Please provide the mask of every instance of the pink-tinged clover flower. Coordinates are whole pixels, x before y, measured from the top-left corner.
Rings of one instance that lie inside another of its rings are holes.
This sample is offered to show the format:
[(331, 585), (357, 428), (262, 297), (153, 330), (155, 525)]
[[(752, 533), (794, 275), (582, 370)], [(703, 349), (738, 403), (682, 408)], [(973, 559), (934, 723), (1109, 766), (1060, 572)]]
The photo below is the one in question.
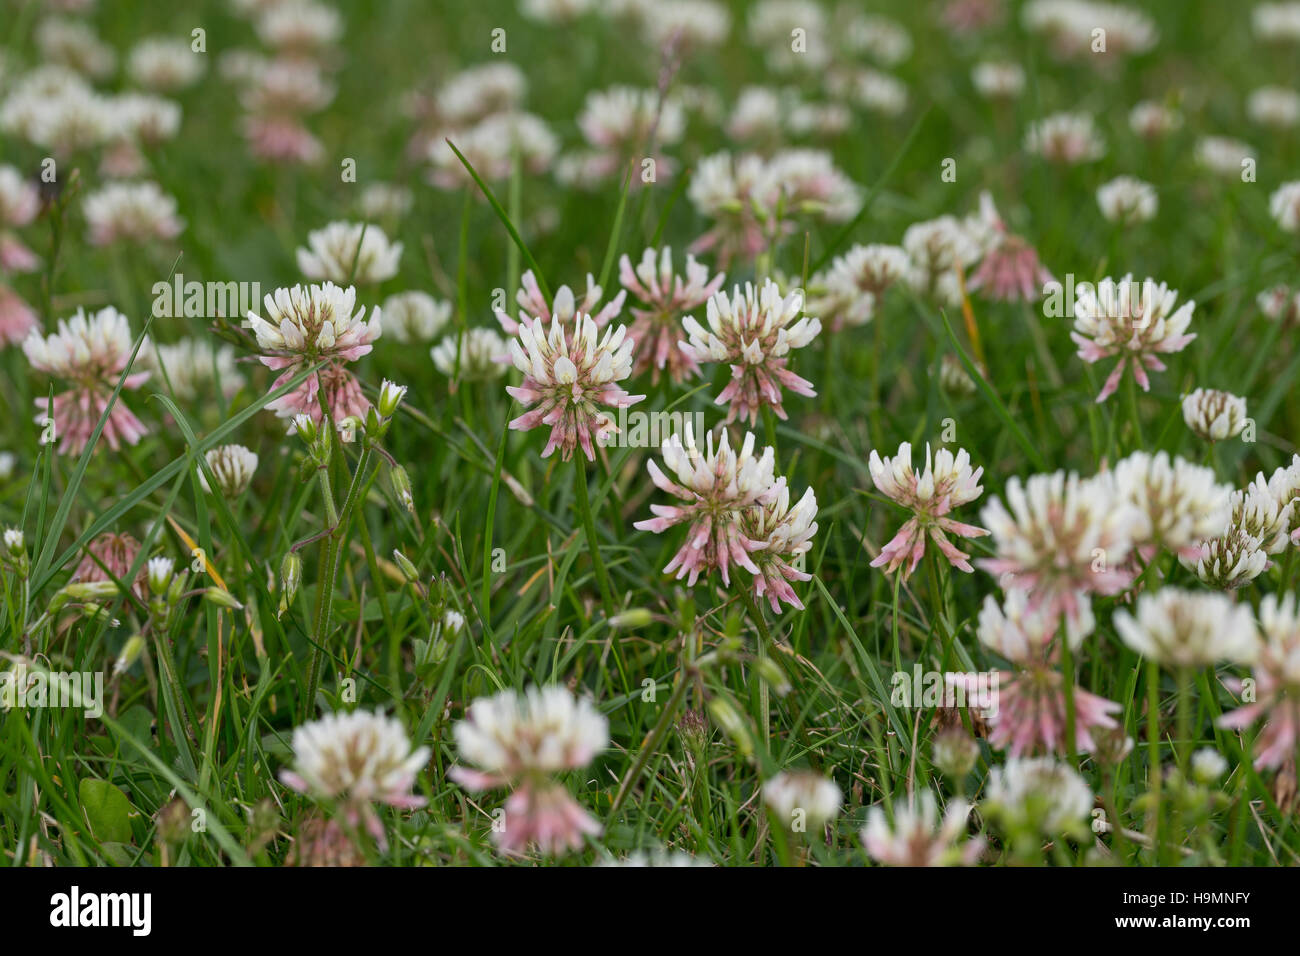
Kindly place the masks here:
[(960, 797), (950, 800), (941, 819), (934, 792), (926, 790), (906, 804), (895, 802), (892, 826), (881, 806), (874, 806), (868, 811), (867, 824), (861, 832), (861, 838), (869, 855), (882, 865), (908, 867), (932, 867), (956, 865), (972, 865), (977, 862), (986, 844), (983, 837), (965, 840), (971, 805)]
[(426, 799), (411, 793), (418, 772), (428, 761), (431, 752), (427, 746), (414, 749), (399, 719), (378, 712), (358, 711), (349, 713), (334, 713), (295, 728), (292, 739), (294, 758), (292, 769), (282, 771), (279, 778), (289, 787), (312, 798), (337, 804), (350, 827), (363, 823), (381, 848), (386, 845), (383, 828), (373, 808), (376, 803), (406, 809), (423, 807)]
[[(1013, 758), (1041, 752), (1062, 754), (1067, 751), (1065, 733), (1066, 704), (1063, 675), (1055, 668), (1060, 649), (1057, 638), (1061, 620), (1042, 606), (1031, 608), (1024, 591), (1009, 591), (1002, 607), (989, 595), (979, 616), (978, 636), (984, 644), (1016, 666), (1015, 671), (1000, 671), (995, 712), (988, 719), (992, 727), (989, 744), (998, 749), (1007, 749)], [(1097, 748), (1092, 734), (1093, 730), (1113, 730), (1119, 726), (1112, 715), (1122, 710), (1121, 705), (1090, 693), (1077, 686), (1073, 690), (1075, 706), (1074, 750), (1088, 753)], [(1076, 649), (1093, 626), (1092, 609), (1084, 604), (1079, 625), (1070, 634), (1071, 647)], [(950, 684), (965, 684), (971, 691), (970, 675), (949, 675)]]
[(1297, 612), (1297, 596), (1292, 593), (1279, 597), (1273, 594), (1265, 595), (1260, 604), (1259, 623), (1264, 638), (1254, 665), (1255, 700), (1220, 718), (1220, 726), (1242, 730), (1263, 719), (1264, 724), (1255, 741), (1255, 767), (1278, 769), (1293, 761), (1300, 736), (1300, 616)]
[(1112, 356), (1119, 358), (1096, 400), (1102, 403), (1116, 390), (1126, 368), (1131, 368), (1136, 382), (1145, 391), (1150, 390), (1147, 370), (1162, 371), (1166, 368), (1157, 355), (1179, 352), (1197, 336), (1187, 332), (1196, 303), (1189, 301), (1175, 309), (1178, 292), (1152, 279), (1137, 284), (1130, 274), (1119, 281), (1106, 277), (1095, 288), (1080, 286), (1074, 311), (1075, 321), (1071, 337), (1079, 347), (1078, 356), (1090, 364)]
[(762, 542), (765, 547), (753, 553), (752, 558), (760, 570), (754, 576), (753, 587), (756, 598), (766, 597), (774, 613), (779, 614), (782, 601), (801, 611), (805, 608), (790, 583), (811, 581), (811, 575), (800, 567), (804, 556), (811, 550), (813, 537), (819, 528), (816, 522), (817, 502), (813, 489), (809, 487), (794, 506), (790, 506), (790, 494), (784, 478), (779, 478), (779, 494), (768, 504), (756, 504), (745, 511), (742, 523), (744, 535), (748, 540)]
[(178, 217), (176, 200), (162, 192), (158, 185), (152, 182), (112, 183), (86, 197), (83, 208), (89, 230), (91, 245), (102, 246), (121, 241), (139, 243), (175, 238), (184, 229), (184, 220)]
[[(621, 291), (601, 308), (603, 288), (595, 284), (594, 277), (588, 273), (585, 291), (580, 299), (568, 285), (561, 285), (548, 303), (532, 271), (528, 270), (520, 278), (521, 287), (515, 296), (520, 309), (517, 321), (498, 309), (495, 314), (507, 335), (517, 335), (521, 326), (529, 326), (536, 318), (548, 324), (557, 319), (564, 323), (572, 322), (578, 315), (589, 316), (598, 328), (603, 328), (613, 319), (619, 316), (626, 298), (626, 291)], [(641, 339), (633, 337), (634, 342)]]
[(1202, 541), (1225, 533), (1232, 514), (1231, 486), (1219, 483), (1213, 470), (1160, 451), (1153, 455), (1144, 451), (1137, 451), (1117, 463), (1113, 473), (1117, 490), (1145, 519), (1143, 526), (1133, 525), (1132, 540), (1146, 558), (1159, 545), (1186, 557), (1194, 556)]
[(777, 284), (768, 278), (759, 289), (751, 283), (735, 287), (731, 296), (719, 291), (707, 300), (707, 330), (691, 315), (682, 321), (689, 338), (679, 346), (689, 359), (698, 362), (727, 362), (731, 369), (731, 381), (715, 400), (717, 405), (729, 404), (727, 424), (742, 418), (755, 425), (761, 408), (768, 407), (782, 420), (788, 417), (783, 407), (782, 386), (804, 397), (816, 395), (811, 383), (786, 368), (791, 350), (808, 345), (821, 330), (820, 319), (802, 317), (803, 294), (798, 290), (782, 297)]
[(607, 328), (601, 337), (593, 317), (579, 313), (570, 335), (559, 317), (553, 318), (548, 332), (539, 318), (518, 327), (518, 337), (509, 343), (514, 366), (525, 374), (521, 386), (508, 386), (506, 391), (530, 410), (508, 423), (512, 430), (528, 430), (543, 424), (551, 426), (551, 434), (541, 456), (548, 457), (558, 448), (564, 460), (571, 459), (575, 447), (580, 447), (588, 459), (594, 461), (593, 437), (598, 440), (617, 431), (613, 418), (599, 407), (626, 408), (644, 399), (645, 395), (631, 395), (615, 383), (631, 375), (633, 340), (627, 337), (625, 327)]
[(875, 449), (871, 453), (868, 465), (873, 482), (881, 493), (914, 513), (871, 563), (873, 567), (887, 566), (886, 571), (891, 573), (906, 565), (904, 577), (910, 577), (923, 557), (927, 535), (953, 566), (968, 573), (972, 571), (968, 555), (957, 548), (946, 538), (945, 531), (968, 539), (989, 534), (985, 529), (956, 521), (948, 516), (953, 509), (977, 499), (983, 490), (979, 483), (983, 467), (972, 470), (968, 453), (962, 448), (955, 456), (945, 447), (932, 455), (927, 444), (925, 468), (919, 474), (912, 468), (912, 449), (910, 443), (903, 442), (894, 457), (882, 459)]
[(715, 450), (712, 434), (706, 435), (705, 450), (698, 449), (693, 431), (688, 427), (684, 439), (675, 434), (663, 443), (662, 452), (665, 466), (677, 480), (671, 478), (651, 459), (647, 466), (655, 486), (686, 503), (679, 505), (650, 505), (655, 517), (634, 523), (637, 529), (661, 533), (679, 524), (690, 523), (686, 541), (663, 571), (679, 578), (687, 577), (689, 586), (715, 569), (720, 571), (724, 584), (730, 584), (730, 567), (733, 562), (756, 575), (762, 574), (752, 555), (768, 546), (766, 542), (749, 537), (743, 515), (749, 508), (777, 503), (785, 484), (774, 477), (775, 454), (769, 447), (756, 456), (754, 435), (747, 433), (739, 451), (733, 449), (725, 429)]
[(684, 277), (674, 273), (671, 249), (666, 246), (659, 250), (647, 248), (635, 268), (627, 254), (620, 258), (620, 282), (644, 307), (631, 309), (634, 321), (629, 335), (641, 345), (634, 366), (634, 375), (653, 367), (652, 381), (657, 382), (665, 367), (672, 382), (679, 382), (700, 370), (697, 362), (678, 347), (681, 332), (680, 317), (704, 303), (722, 287), (725, 276), (719, 273), (710, 278), (708, 268), (687, 254)]
[(530, 687), (524, 694), (511, 690), (473, 701), (453, 730), (461, 758), (478, 769), (456, 765), (448, 773), (453, 780), (472, 791), (512, 787), (505, 805), (504, 827), (494, 829), (494, 840), (503, 852), (519, 854), (532, 844), (546, 855), (557, 855), (582, 848), (584, 837), (600, 834), (600, 824), (577, 803), (556, 776), (565, 771), (584, 768), (608, 746), (608, 722), (588, 700), (576, 697), (561, 686)]
[(1025, 239), (1009, 232), (998, 212), (989, 193), (984, 191), (980, 198), (980, 212), (972, 231), (982, 239), (983, 255), (968, 284), (971, 290), (984, 290), (992, 300), (1009, 302), (1020, 301), (1031, 302), (1039, 300), (1044, 284), (1052, 281), (1052, 275), (1040, 262), (1036, 251)]
[(363, 416), (368, 406), (353, 375), (343, 366), (369, 353), (382, 332), (380, 308), (373, 308), (367, 321), (365, 308), (356, 309), (356, 292), (352, 286), (345, 289), (328, 282), (321, 284), (278, 289), (264, 298), (265, 318), (250, 311), (247, 317), (262, 354), (258, 359), (268, 368), (283, 372), (272, 385), (272, 391), (284, 385), (303, 369), (322, 361), (329, 363), (315, 375), (310, 376), (296, 389), (269, 406), (282, 418), (291, 419), (298, 414), (310, 414), (318, 424), (323, 418), (321, 389), (335, 424), (352, 414)]
[[(40, 424), (52, 422), (59, 453), (77, 455), (85, 448), (100, 418), (109, 411), (101, 434), (115, 452), (124, 444), (134, 445), (147, 433), (144, 425), (119, 398), (109, 410), (109, 400), (131, 357), (133, 342), (127, 318), (111, 306), (88, 315), (81, 309), (70, 319), (59, 321), (57, 331), (47, 337), (34, 328), (23, 342), (22, 348), (33, 368), (69, 382), (72, 387), (54, 397), (48, 408), (46, 398), (36, 398), (36, 406), (43, 411), (34, 419)], [(126, 375), (122, 389), (136, 390), (150, 376), (147, 371)]]
[(1054, 617), (1065, 616), (1071, 640), (1075, 640), (1091, 619), (1088, 594), (1114, 595), (1127, 586), (1133, 576), (1124, 567), (1136, 536), (1141, 537), (1148, 525), (1143, 513), (1122, 497), (1110, 472), (1086, 479), (1059, 471), (1031, 476), (1024, 482), (1013, 476), (1005, 488), (1006, 504), (996, 498), (982, 509), (981, 517), (993, 535), (995, 557), (976, 561), (981, 568), (998, 577), (1004, 590), (1027, 590), (1028, 606)]
[(93, 539), (87, 546), (87, 552), (78, 565), (71, 578), (72, 582), (89, 583), (117, 580), (130, 587), (139, 598), (146, 599), (149, 591), (144, 567), (133, 581), (128, 580), (129, 573), (139, 554), (140, 544), (134, 537), (127, 533), (104, 532)]
[(20, 343), (37, 325), (37, 316), (24, 299), (8, 286), (0, 283), (0, 345)]

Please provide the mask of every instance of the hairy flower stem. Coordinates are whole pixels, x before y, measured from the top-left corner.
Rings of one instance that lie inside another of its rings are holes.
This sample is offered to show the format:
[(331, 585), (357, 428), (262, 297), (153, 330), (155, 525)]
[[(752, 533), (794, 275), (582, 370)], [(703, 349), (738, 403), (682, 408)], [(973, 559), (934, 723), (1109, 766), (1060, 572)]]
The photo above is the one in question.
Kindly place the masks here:
[(322, 540), (320, 570), (313, 630), (314, 645), (309, 669), (307, 691), (303, 700), (301, 719), (305, 721), (311, 719), (323, 661), (323, 643), (331, 606), (338, 538), (335, 532), (339, 525), (339, 517), (335, 504), (329, 476), (329, 468), (327, 464), (318, 471), (325, 511), (327, 527), (332, 530)]
[(763, 746), (764, 751), (770, 751), (770, 692), (767, 682), (762, 676), (762, 664), (766, 657), (772, 639), (762, 612), (755, 602), (749, 588), (743, 586), (739, 588), (750, 617), (758, 630), (757, 653), (759, 664), (759, 704)]
[(606, 617), (613, 617), (615, 605), (600, 550), (589, 500), (588, 484), (585, 459), (581, 456), (574, 456), (576, 476), (575, 488), (578, 510), (583, 523), (588, 548), (591, 555)]
[(1159, 664), (1153, 659), (1148, 661), (1146, 678), (1148, 694), (1147, 734), (1148, 752), (1148, 782), (1150, 801), (1148, 830), (1154, 859), (1157, 863), (1161, 856), (1160, 834), (1161, 808), (1161, 771), (1159, 745)]
[(1145, 442), (1143, 437), (1138, 400), (1138, 387), (1134, 378), (1131, 374), (1127, 378), (1126, 389), (1128, 393), (1130, 412), (1134, 433), (1135, 443), (1133, 447), (1141, 449), (1145, 447)]

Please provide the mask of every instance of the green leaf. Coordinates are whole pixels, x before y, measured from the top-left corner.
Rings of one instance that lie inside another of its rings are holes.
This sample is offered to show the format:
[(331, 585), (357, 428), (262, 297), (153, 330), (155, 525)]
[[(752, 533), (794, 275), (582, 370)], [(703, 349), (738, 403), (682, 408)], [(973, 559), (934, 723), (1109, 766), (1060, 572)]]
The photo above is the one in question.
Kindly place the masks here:
[(96, 839), (104, 843), (130, 843), (133, 837), (129, 820), (131, 805), (121, 790), (107, 781), (88, 778), (79, 782), (79, 799), (91, 830)]

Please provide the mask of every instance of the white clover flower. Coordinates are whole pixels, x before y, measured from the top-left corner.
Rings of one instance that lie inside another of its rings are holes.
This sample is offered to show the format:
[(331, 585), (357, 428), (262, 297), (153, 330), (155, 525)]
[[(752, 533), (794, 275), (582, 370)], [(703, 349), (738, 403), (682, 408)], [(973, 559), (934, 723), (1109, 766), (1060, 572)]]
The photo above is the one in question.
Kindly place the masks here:
[(799, 559), (811, 552), (813, 536), (817, 533), (817, 501), (813, 488), (808, 488), (795, 505), (791, 506), (789, 489), (783, 477), (778, 481), (779, 489), (773, 501), (749, 508), (743, 513), (741, 522), (742, 532), (747, 539), (761, 543), (763, 547), (752, 555), (759, 571), (754, 577), (754, 591), (757, 598), (767, 598), (775, 615), (780, 613), (782, 600), (801, 611), (805, 608), (789, 582), (811, 580), (811, 574), (799, 569)]
[(1064, 836), (1082, 836), (1088, 832), (1088, 819), (1094, 803), (1093, 792), (1074, 769), (1049, 757), (1009, 759), (1004, 766), (992, 768), (982, 808), (1007, 832), (1033, 834), (1050, 839), (1058, 839)]
[(157, 184), (152, 182), (112, 183), (86, 197), (83, 209), (89, 228), (91, 244), (101, 246), (119, 241), (144, 242), (177, 237), (184, 227), (184, 221), (177, 216), (177, 205), (175, 199), (163, 193)]
[(1179, 457), (1172, 459), (1163, 450), (1153, 455), (1139, 450), (1117, 463), (1114, 470), (1117, 491), (1123, 500), (1135, 507), (1146, 518), (1145, 527), (1133, 531), (1134, 544), (1158, 545), (1179, 553), (1190, 554), (1199, 542), (1225, 533), (1230, 515), (1231, 486), (1218, 482), (1213, 469), (1197, 465)]
[(1024, 92), (1025, 76), (1023, 68), (1015, 62), (980, 62), (972, 69), (972, 81), (975, 89), (980, 96), (988, 100), (1016, 99)]
[(768, 278), (759, 289), (751, 283), (735, 287), (730, 297), (722, 290), (710, 297), (706, 308), (707, 330), (691, 315), (682, 320), (688, 339), (680, 348), (696, 363), (729, 363), (732, 379), (715, 400), (715, 404), (729, 404), (728, 423), (744, 418), (755, 424), (761, 407), (770, 407), (781, 420), (788, 417), (782, 405), (782, 385), (798, 395), (813, 396), (812, 384), (786, 368), (791, 350), (807, 346), (821, 330), (820, 319), (803, 316), (803, 295), (798, 289), (783, 297), (775, 282)]
[(1150, 184), (1131, 176), (1118, 176), (1099, 187), (1096, 194), (1099, 207), (1105, 219), (1111, 222), (1130, 224), (1150, 221), (1157, 214), (1158, 200), (1155, 188)]
[(229, 345), (213, 346), (209, 338), (187, 338), (173, 344), (153, 343), (151, 347), (141, 349), (137, 361), (138, 365), (154, 373), (156, 382), (168, 384), (177, 398), (189, 402), (205, 396), (213, 397), (219, 385), (220, 393), (227, 397), (234, 395), (245, 382), (245, 377), (236, 366), (234, 348)]
[(25, 552), (25, 540), (23, 530), (14, 528), (6, 528), (3, 534), (3, 541), (5, 549), (10, 556), (17, 556)]
[(710, 276), (710, 270), (688, 253), (681, 275), (674, 271), (671, 247), (665, 246), (660, 249), (646, 248), (636, 266), (626, 253), (619, 259), (619, 282), (638, 302), (630, 309), (634, 320), (628, 334), (638, 345), (633, 374), (652, 369), (654, 382), (666, 368), (674, 383), (699, 372), (699, 365), (679, 347), (682, 316), (703, 304), (722, 287), (725, 277), (721, 272)]
[(520, 9), (525, 17), (544, 22), (569, 22), (593, 10), (596, 5), (596, 0), (521, 0)]
[[(36, 145), (47, 147), (57, 155), (68, 155), (96, 148), (106, 143), (119, 132), (111, 99), (87, 88), (71, 87), (55, 97), (32, 104), (26, 130), (27, 138)], [(19, 101), (15, 111), (27, 109), (27, 105)], [(21, 123), (23, 118), (20, 114), (16, 120)]]
[(654, 46), (663, 48), (672, 43), (690, 49), (718, 46), (726, 40), (731, 27), (731, 14), (724, 5), (713, 0), (658, 0), (641, 14), (641, 23), (646, 36)]
[(904, 233), (902, 244), (911, 264), (908, 280), (909, 285), (921, 294), (932, 296), (942, 304), (953, 306), (961, 303), (961, 291), (957, 271), (973, 265), (980, 257), (981, 249), (963, 223), (953, 216), (945, 215), (935, 219), (912, 224)]
[(381, 310), (372, 309), (369, 320), (365, 319), (366, 308), (356, 309), (356, 290), (351, 286), (344, 288), (327, 281), (322, 284), (278, 289), (264, 297), (265, 319), (251, 311), (247, 317), (263, 355), (261, 359), (269, 368), (280, 369), (296, 364), (330, 358), (345, 362), (355, 361), (372, 350), (372, 342), (381, 335)]
[(318, 66), (306, 61), (274, 60), (255, 72), (241, 97), (241, 104), (253, 114), (294, 117), (316, 112), (330, 103), (336, 92), (335, 86), (326, 80)]
[(1052, 162), (1070, 165), (1098, 160), (1105, 154), (1105, 144), (1091, 114), (1076, 112), (1059, 112), (1044, 117), (1030, 126), (1025, 139), (1025, 149)]
[(1251, 663), (1259, 651), (1259, 635), (1248, 604), (1239, 604), (1222, 594), (1214, 592), (1192, 592), (1166, 587), (1152, 593), (1144, 593), (1138, 599), (1135, 615), (1124, 609), (1115, 612), (1114, 623), (1117, 633), (1129, 647), (1143, 656), (1173, 668), (1199, 668), (1212, 666), (1220, 662)]
[[(755, 47), (764, 51), (767, 67), (775, 72), (788, 72), (795, 70), (810, 72), (824, 68), (830, 60), (831, 48), (829, 24), (823, 7), (812, 0), (760, 0), (749, 8), (748, 21), (749, 36)], [(800, 30), (805, 41), (801, 50), (794, 50), (791, 38), (794, 30)]]
[(1252, 27), (1256, 36), (1267, 42), (1282, 43), (1293, 43), (1300, 42), (1300, 2), (1278, 2), (1274, 3), (1260, 3), (1252, 9)]
[(1293, 543), (1300, 544), (1300, 508), (1300, 455), (1294, 455), (1290, 464), (1276, 469), (1268, 481), (1267, 486), (1268, 491), (1275, 499), (1280, 509), (1289, 509), (1289, 518)]
[[(516, 157), (523, 172), (537, 174), (550, 167), (559, 149), (558, 141), (544, 120), (530, 112), (495, 113), (463, 131), (451, 131), (446, 137), (456, 146), (483, 180), (490, 183), (507, 179), (511, 175)], [(474, 185), (473, 177), (442, 137), (430, 144), (428, 157), (432, 166), (431, 181), (442, 189), (458, 189)]]
[(35, 33), (35, 44), (46, 62), (64, 66), (95, 79), (103, 79), (111, 75), (116, 66), (116, 55), (112, 47), (102, 41), (88, 22), (59, 17), (47, 17), (38, 24)]
[[(1092, 0), (1032, 0), (1022, 8), (1022, 22), (1029, 32), (1041, 35), (1047, 40), (1055, 54), (1062, 59), (1078, 59), (1091, 55), (1120, 53), (1135, 54), (1149, 51), (1159, 38), (1155, 21), (1141, 10), (1119, 4), (1096, 2)], [(1104, 45), (1097, 45), (1098, 38), (1104, 39)]]
[(1191, 763), (1192, 776), (1204, 785), (1212, 784), (1219, 780), (1228, 769), (1228, 762), (1218, 751), (1205, 746), (1192, 754)]
[(832, 324), (834, 328), (863, 325), (871, 321), (886, 290), (897, 282), (907, 280), (911, 271), (911, 261), (902, 247), (880, 244), (854, 245), (844, 254), (836, 257), (827, 271), (810, 279), (811, 292), (808, 307)]
[(886, 67), (894, 67), (906, 60), (912, 54), (913, 44), (911, 36), (904, 26), (894, 20), (884, 16), (864, 14), (852, 10), (847, 21), (836, 25), (837, 42), (851, 53), (864, 53)]
[(861, 837), (868, 854), (880, 864), (892, 866), (923, 866), (972, 865), (977, 861), (985, 846), (983, 837), (963, 842), (972, 805), (960, 798), (951, 798), (941, 819), (934, 793), (928, 789), (906, 803), (896, 802), (893, 807), (893, 822), (891, 826), (882, 807), (871, 806)]
[(439, 89), (436, 99), (437, 115), (446, 123), (454, 128), (472, 125), (495, 113), (513, 112), (522, 105), (527, 89), (527, 80), (522, 70), (512, 63), (487, 63), (466, 69), (454, 75)]
[(656, 850), (649, 853), (642, 851), (635, 851), (624, 857), (604, 859), (596, 865), (600, 867), (664, 867), (668, 868), (689, 867), (714, 867), (714, 863), (706, 858), (679, 851)]
[(183, 39), (158, 36), (141, 39), (132, 49), (128, 59), (127, 70), (132, 80), (148, 90), (160, 92), (171, 92), (191, 86), (203, 75), (205, 68), (205, 54), (192, 51), (190, 43)]
[(898, 116), (906, 109), (908, 93), (906, 84), (892, 75), (869, 69), (863, 69), (855, 74), (851, 82), (849, 94), (854, 101), (866, 110), (886, 116)]
[(620, 160), (647, 148), (648, 138), (653, 130), (656, 145), (674, 144), (680, 140), (685, 130), (685, 117), (680, 103), (671, 97), (662, 99), (658, 90), (617, 86), (588, 93), (582, 110), (577, 118), (577, 123), (589, 145), (601, 151), (612, 153)]
[(35, 185), (13, 166), (0, 164), (0, 227), (19, 227), (27, 225), (36, 217), (40, 206), (40, 195)]
[[(216, 447), (205, 452), (205, 460), (217, 484), (217, 490), (223, 497), (234, 498), (241, 494), (250, 484), (259, 462), (259, 456), (242, 445), (230, 444)], [(209, 484), (205, 473), (200, 468), (199, 475), (201, 484), (205, 492), (212, 493), (213, 489)]]
[(497, 379), (503, 376), (509, 368), (510, 350), (508, 341), (494, 330), (486, 328), (469, 328), (459, 340), (453, 335), (446, 336), (430, 350), (435, 369), (448, 378), (457, 377), (457, 354), (459, 349), (459, 379), (466, 381), (484, 381)]
[(1091, 364), (1110, 357), (1119, 358), (1095, 401), (1103, 402), (1116, 390), (1126, 369), (1131, 369), (1135, 381), (1145, 391), (1149, 390), (1148, 370), (1163, 371), (1165, 367), (1158, 355), (1182, 351), (1197, 335), (1187, 332), (1195, 306), (1195, 301), (1189, 301), (1176, 308), (1178, 292), (1150, 278), (1138, 284), (1130, 274), (1117, 281), (1108, 276), (1094, 287), (1080, 285), (1076, 293), (1074, 330), (1070, 336), (1078, 346), (1078, 357)]
[(1237, 528), (1230, 528), (1224, 534), (1199, 543), (1187, 555), (1180, 557), (1180, 563), (1208, 586), (1225, 590), (1234, 590), (1242, 587), (1259, 576), (1269, 566), (1268, 555), (1262, 548), (1260, 539)]
[(802, 148), (779, 151), (768, 162), (765, 176), (784, 193), (786, 208), (794, 211), (812, 213), (833, 222), (846, 221), (854, 216), (861, 207), (863, 199), (860, 189), (835, 166), (829, 152), (817, 149)]
[(175, 102), (150, 94), (124, 93), (112, 99), (112, 105), (117, 114), (117, 124), (124, 135), (132, 137), (146, 145), (153, 145), (174, 138), (179, 130), (182, 116), (181, 107)]
[(843, 798), (840, 789), (834, 782), (813, 771), (782, 771), (765, 782), (762, 787), (763, 799), (783, 825), (798, 832), (805, 832), (805, 828), (817, 831), (839, 813)]
[(382, 282), (396, 276), (403, 247), (401, 242), (391, 243), (381, 228), (370, 224), (335, 221), (323, 228), (309, 233), (307, 247), (296, 250), (297, 266), (305, 277), (343, 285), (352, 283), (369, 284)]
[(381, 712), (356, 711), (349, 713), (334, 713), (295, 728), (292, 738), (293, 759), (292, 770), (281, 771), (281, 780), (291, 788), (319, 800), (335, 801), (341, 804), (351, 823), (363, 818), (374, 835), (382, 839), (382, 831), (370, 804), (381, 803), (400, 808), (416, 808), (424, 805), (424, 799), (411, 793), (418, 772), (429, 761), (429, 747), (413, 749), (407, 733), (397, 718), (384, 716)]
[(344, 25), (339, 12), (331, 7), (308, 0), (285, 0), (276, 3), (264, 10), (259, 17), (256, 25), (259, 38), (269, 47), (290, 56), (310, 56), (318, 54), (335, 44), (343, 34)]
[(1277, 130), (1294, 128), (1300, 121), (1300, 93), (1286, 87), (1266, 86), (1253, 90), (1247, 99), (1247, 113), (1251, 121)]
[(788, 119), (788, 126), (792, 135), (798, 137), (807, 136), (830, 137), (846, 132), (853, 123), (853, 115), (849, 108), (839, 103), (798, 103), (790, 112)]
[(1300, 321), (1300, 291), (1294, 292), (1285, 284), (1277, 284), (1259, 293), (1256, 298), (1256, 304), (1260, 311), (1271, 320), (1289, 323)]
[(465, 718), (454, 726), (454, 735), (461, 757), (484, 774), (502, 781), (514, 781), (532, 774), (552, 774), (585, 767), (609, 745), (608, 722), (586, 698), (576, 697), (562, 686), (531, 687), (523, 694), (509, 689), (490, 697), (477, 699), (467, 708)]
[(357, 204), (357, 210), (361, 217), (367, 220), (396, 221), (401, 219), (409, 213), (413, 205), (413, 196), (411, 190), (405, 187), (383, 182), (373, 182), (363, 188)]
[(1218, 136), (1203, 136), (1196, 142), (1195, 155), (1197, 163), (1216, 175), (1224, 177), (1240, 177), (1248, 166), (1257, 161), (1257, 155), (1254, 149), (1248, 144), (1233, 138)]
[(747, 86), (741, 89), (725, 127), (727, 135), (732, 139), (750, 142), (774, 142), (779, 140), (798, 96), (797, 91), (791, 88), (780, 89), (756, 86)]
[(1279, 501), (1261, 472), (1246, 489), (1234, 491), (1230, 497), (1231, 517), (1229, 523), (1229, 530), (1239, 530), (1261, 542), (1261, 546), (1268, 554), (1276, 554), (1284, 550), (1288, 542), (1288, 530), (1294, 507), (1294, 503)]
[(1271, 194), (1269, 207), (1271, 214), (1282, 230), (1293, 233), (1300, 231), (1300, 181), (1292, 181), (1283, 184)]
[(1129, 116), (1129, 124), (1134, 133), (1146, 139), (1154, 139), (1162, 137), (1180, 128), (1183, 122), (1181, 114), (1176, 110), (1163, 104), (1150, 101), (1140, 101), (1131, 110)]
[(438, 300), (423, 291), (414, 290), (391, 295), (384, 301), (382, 309), (384, 330), (400, 343), (420, 343), (432, 341), (450, 320), (453, 309), (451, 302)]
[(1183, 398), (1182, 405), (1183, 416), (1186, 424), (1198, 437), (1213, 442), (1222, 441), (1240, 434), (1245, 427), (1247, 419), (1247, 408), (1245, 399), (1224, 391), (1198, 388)]

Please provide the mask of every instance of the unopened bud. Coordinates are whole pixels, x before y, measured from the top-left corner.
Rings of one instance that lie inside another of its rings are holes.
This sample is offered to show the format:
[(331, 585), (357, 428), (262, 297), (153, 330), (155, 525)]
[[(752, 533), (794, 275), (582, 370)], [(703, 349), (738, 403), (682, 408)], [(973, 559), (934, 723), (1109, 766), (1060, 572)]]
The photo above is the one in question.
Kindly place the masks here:
[(963, 731), (955, 728), (949, 728), (935, 737), (932, 744), (931, 759), (934, 766), (944, 776), (953, 781), (962, 781), (973, 770), (979, 751), (977, 742)]
[(243, 605), (236, 600), (234, 596), (224, 589), (216, 586), (210, 586), (204, 589), (203, 595), (204, 599), (220, 607), (232, 609), (242, 609)]
[(279, 578), (280, 599), (279, 612), (281, 616), (293, 601), (300, 585), (302, 574), (302, 560), (296, 551), (289, 551), (284, 557), (281, 564)]
[(401, 465), (393, 465), (390, 470), (390, 478), (393, 490), (400, 503), (413, 515), (415, 514), (410, 480), (406, 471)]
[(792, 689), (788, 676), (785, 671), (776, 661), (769, 657), (764, 657), (756, 662), (756, 669), (761, 679), (769, 685), (773, 692), (782, 697)]
[(114, 676), (123, 673), (130, 668), (141, 655), (145, 647), (145, 641), (142, 635), (136, 633), (126, 641), (116, 660), (113, 670)]
[(415, 566), (400, 550), (394, 549), (392, 553), (395, 562), (409, 583), (416, 583), (419, 579), (419, 574)]
[(119, 589), (113, 581), (95, 581), (93, 582), (76, 582), (68, 584), (58, 593), (62, 595), (68, 600), (86, 602), (106, 600), (110, 599), (117, 595)]
[(609, 618), (610, 627), (633, 629), (647, 627), (653, 620), (653, 613), (647, 608), (633, 608)]
[(708, 701), (707, 705), (710, 715), (743, 755), (747, 756), (753, 753), (753, 742), (749, 729), (734, 706), (726, 698), (716, 697)]

